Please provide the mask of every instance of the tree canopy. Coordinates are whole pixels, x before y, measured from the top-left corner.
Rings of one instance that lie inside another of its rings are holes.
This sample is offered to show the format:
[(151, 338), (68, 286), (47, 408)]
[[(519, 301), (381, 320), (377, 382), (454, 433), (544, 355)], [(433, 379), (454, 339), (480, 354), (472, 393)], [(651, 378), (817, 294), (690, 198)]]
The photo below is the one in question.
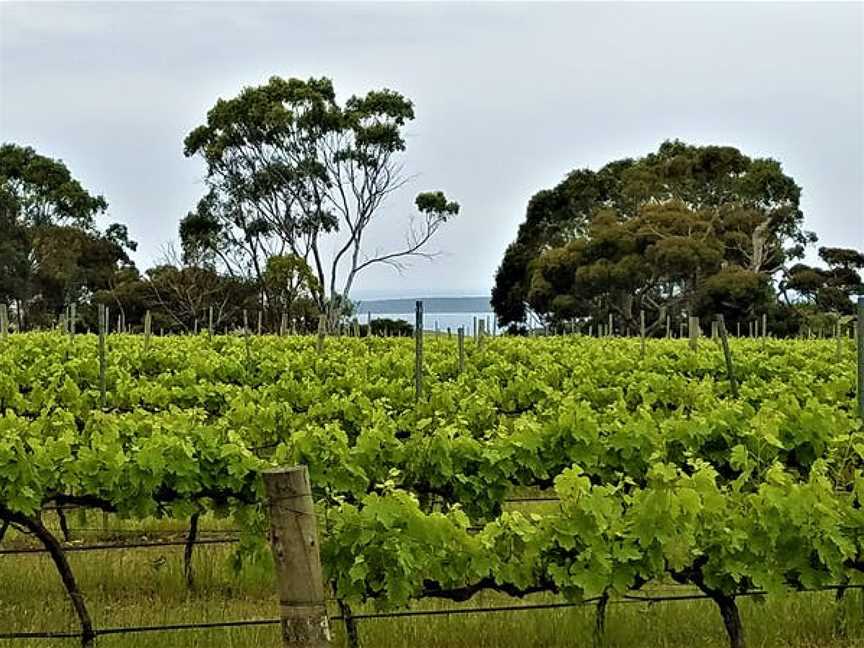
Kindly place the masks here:
[[(182, 222), (179, 230), (185, 255), (238, 276), (254, 277), (267, 289), (265, 278), (268, 258), (289, 254), (308, 263), (315, 275), (314, 296), (320, 308), (336, 313), (347, 299), (358, 274), (371, 265), (383, 263), (398, 267), (408, 258), (430, 256), (425, 248), (448, 217), (458, 213), (458, 206), (439, 192), (420, 194), (416, 202), (421, 216), (409, 225), (404, 246), (396, 250), (369, 252), (362, 245), (367, 227), (378, 218), (382, 203), (405, 183), (400, 158), (406, 147), (403, 127), (415, 117), (412, 101), (390, 89), (374, 90), (339, 103), (332, 83), (328, 78), (302, 80), (273, 77), (265, 85), (244, 88), (234, 99), (219, 99), (207, 115), (206, 122), (190, 132), (185, 141), (185, 155), (199, 157), (206, 162), (208, 192)], [(334, 252), (327, 255), (322, 242), (332, 239)]]
[[(750, 158), (731, 146), (692, 146), (677, 140), (664, 142), (654, 154), (610, 162), (599, 170), (581, 169), (571, 172), (557, 187), (536, 193), (529, 202), (526, 216), (497, 271), (491, 300), (501, 325), (524, 326), (530, 310), (546, 323), (578, 319), (603, 319), (611, 312), (624, 326), (637, 327), (639, 310), (645, 310), (658, 322), (685, 312), (697, 315), (724, 313), (728, 319), (741, 320), (776, 308), (775, 279), (816, 240), (816, 235), (805, 230), (799, 202), (801, 189), (775, 159)], [(825, 300), (839, 281), (845, 294), (856, 284), (851, 275), (860, 259), (854, 251), (838, 251), (822, 257), (829, 265), (834, 264), (833, 284), (821, 286)]]
[(100, 195), (93, 195), (84, 188), (62, 161), (39, 155), (33, 148), (4, 143), (0, 148), (0, 301), (16, 303), (20, 327), (27, 318), (31, 324), (46, 324), (71, 301), (77, 301), (109, 286), (119, 268), (132, 264), (126, 251), (136, 249), (124, 225), (112, 224), (102, 233), (96, 228), (95, 219), (107, 210), (107, 201)]

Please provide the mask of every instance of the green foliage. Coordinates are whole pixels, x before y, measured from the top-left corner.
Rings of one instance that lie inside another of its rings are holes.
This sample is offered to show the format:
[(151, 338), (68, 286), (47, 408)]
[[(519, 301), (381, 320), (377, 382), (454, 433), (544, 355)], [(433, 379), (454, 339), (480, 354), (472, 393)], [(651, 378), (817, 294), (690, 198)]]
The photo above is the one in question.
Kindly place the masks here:
[(414, 333), (414, 328), (410, 323), (400, 319), (380, 318), (375, 318), (366, 328), (367, 332), (371, 332), (371, 335), (378, 336), (385, 335), (399, 337), (411, 337)]
[(87, 229), (93, 228), (94, 217), (107, 209), (107, 203), (102, 196), (92, 196), (72, 176), (63, 162), (39, 155), (31, 148), (8, 143), (0, 146), (0, 194), (3, 198), (3, 208), (6, 213), (13, 212), (15, 220), (20, 220), (30, 226), (53, 225), (71, 225)]
[[(412, 101), (391, 89), (374, 90), (338, 103), (332, 82), (326, 78), (302, 80), (272, 77), (265, 85), (244, 88), (235, 98), (218, 100), (207, 115), (206, 123), (191, 131), (185, 141), (185, 155), (201, 157), (207, 164), (207, 194), (181, 223), (180, 232), (185, 258), (263, 282), (268, 257), (287, 252), (309, 263), (315, 273), (314, 296), (319, 310), (327, 310), (333, 323), (342, 304), (348, 302), (355, 276), (371, 264), (383, 263), (399, 267), (399, 259), (424, 255), (421, 251), (444, 221), (459, 210), (440, 193), (421, 193), (416, 200), (424, 222), (420, 231), (410, 230), (406, 249), (370, 255), (361, 249), (364, 229), (374, 220), (385, 198), (407, 180), (401, 174), (398, 157), (405, 149), (404, 127), (415, 117)], [(325, 236), (336, 251), (326, 262), (322, 252)]]
[[(538, 192), (529, 203), (526, 217), (498, 270), (491, 300), (501, 324), (524, 322), (528, 308), (552, 323), (577, 317), (602, 320), (611, 312), (623, 326), (638, 327), (638, 310), (645, 310), (658, 321), (668, 314), (694, 310), (739, 270), (762, 275), (762, 285), (767, 285), (788, 260), (799, 257), (816, 236), (802, 230), (803, 216), (799, 208), (800, 188), (783, 172), (779, 163), (769, 159), (750, 159), (733, 147), (693, 146), (678, 141), (664, 142), (656, 152), (636, 160), (626, 159), (610, 163), (598, 171), (576, 170), (554, 189)], [(735, 300), (735, 307), (725, 313), (729, 319), (764, 308), (762, 290), (741, 289)], [(705, 288), (702, 284), (722, 270), (729, 272)], [(714, 301), (727, 302), (727, 295)]]
[(105, 212), (108, 204), (102, 196), (93, 196), (74, 178), (63, 162), (39, 155), (31, 148), (4, 143), (0, 148), (0, 286), (0, 301), (15, 303), (20, 324), (26, 326), (50, 326), (68, 302), (110, 287), (119, 269), (132, 265), (126, 251), (137, 248), (124, 225), (110, 224), (103, 235), (94, 228), (95, 217)]
[[(342, 597), (393, 606), (427, 594), (463, 599), (487, 587), (514, 594), (545, 590), (563, 593), (572, 600), (625, 590), (670, 577), (729, 594), (756, 587), (774, 592), (841, 582), (864, 569), (864, 430), (854, 411), (854, 356), (849, 346), (837, 361), (835, 341), (734, 340), (733, 347), (741, 399), (731, 398), (721, 349), (706, 343), (694, 354), (683, 341), (651, 341), (642, 359), (637, 341), (580, 338), (497, 339), (479, 349), (469, 345), (466, 370), (459, 374), (451, 345), (427, 344), (427, 395), (417, 403), (413, 393), (413, 352), (411, 340), (342, 338), (329, 341), (323, 357), (310, 337), (257, 337), (250, 340), (251, 364), (242, 338), (196, 336), (154, 339), (146, 354), (139, 337), (109, 336), (108, 404), (99, 407), (97, 347), (94, 336), (14, 335), (0, 349), (0, 511), (32, 513), (48, 502), (77, 496), (126, 516), (187, 515), (195, 506), (231, 514), (248, 531), (242, 549), (260, 550), (262, 521), (260, 469), (276, 464), (308, 464), (321, 525), (324, 569)], [(561, 502), (536, 514), (508, 510), (507, 495), (524, 488), (554, 489)]]

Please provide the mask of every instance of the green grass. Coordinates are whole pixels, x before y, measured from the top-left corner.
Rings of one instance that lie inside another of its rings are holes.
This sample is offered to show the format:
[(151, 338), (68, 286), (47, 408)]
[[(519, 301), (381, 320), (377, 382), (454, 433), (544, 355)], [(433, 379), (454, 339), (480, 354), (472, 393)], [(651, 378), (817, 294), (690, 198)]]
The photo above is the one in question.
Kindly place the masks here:
[[(279, 610), (271, 575), (253, 570), (237, 573), (229, 565), (231, 546), (209, 545), (196, 547), (194, 561), (196, 584), (190, 592), (185, 583), (182, 566), (183, 547), (70, 553), (69, 558), (97, 627), (199, 622), (276, 617)], [(530, 648), (590, 646), (595, 612), (590, 606), (565, 609), (358, 621), (362, 643), (365, 648), (427, 647), (432, 648), (489, 648), (509, 645)], [(864, 645), (864, 596), (856, 590), (838, 605), (832, 593), (794, 594), (761, 602), (750, 598), (740, 601), (749, 647), (842, 648)], [(717, 608), (708, 601), (609, 605), (606, 644), (609, 648), (714, 647), (727, 645)], [(0, 556), (0, 631), (77, 630), (75, 618), (49, 557), (41, 555)], [(98, 643), (99, 648), (188, 647), (251, 647), (279, 645), (278, 627), (268, 626), (237, 629), (147, 633), (102, 637)], [(184, 533), (183, 524), (176, 521), (111, 522), (111, 528), (118, 525), (150, 535)], [(465, 606), (520, 604), (504, 596), (487, 594), (461, 605)], [(76, 640), (20, 640), (8, 646), (75, 646)], [(77, 536), (89, 542), (123, 535), (109, 527), (108, 531), (88, 531)], [(415, 609), (453, 607), (450, 602), (422, 601)], [(345, 645), (341, 622), (334, 622), (335, 647)], [(206, 520), (202, 529), (229, 528), (230, 521)], [(529, 597), (521, 603), (551, 602), (558, 599), (546, 595)], [(22, 538), (10, 531), (3, 546), (21, 544)], [(656, 593), (679, 593), (682, 589), (658, 586)], [(100, 526), (101, 517), (91, 513), (88, 527)], [(839, 631), (839, 624), (845, 618), (845, 638)], [(70, 525), (76, 526), (75, 514), (70, 515)]]

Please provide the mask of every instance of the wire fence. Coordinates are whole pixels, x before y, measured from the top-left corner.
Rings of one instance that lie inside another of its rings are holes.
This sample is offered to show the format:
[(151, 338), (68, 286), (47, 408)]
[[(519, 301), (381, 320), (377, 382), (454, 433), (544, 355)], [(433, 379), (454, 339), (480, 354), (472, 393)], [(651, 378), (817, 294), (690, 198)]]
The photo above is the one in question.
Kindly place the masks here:
[[(594, 597), (582, 601), (492, 606), (458, 607), (423, 610), (406, 610), (387, 612), (375, 612), (328, 616), (329, 620), (338, 622), (403, 618), (505, 613), (563, 609), (595, 605), (601, 602), (602, 597)], [(94, 635), (101, 636), (156, 632), (188, 631), (212, 629), (225, 629), (277, 625), (282, 622), (279, 618), (248, 619), (206, 622), (93, 628)], [(625, 594), (620, 598), (607, 600), (607, 605), (647, 604), (652, 605), (660, 603), (711, 600), (706, 594), (688, 594), (655, 596), (634, 594)], [(0, 640), (45, 639), (80, 639), (83, 633), (68, 631), (33, 631), (29, 632), (0, 632)], [(841, 590), (864, 590), (864, 584), (826, 586), (821, 588), (795, 590), (800, 593), (812, 593)], [(763, 589), (738, 593), (735, 597), (759, 597), (768, 594)]]
[[(64, 552), (78, 552), (112, 550), (125, 550), (143, 548), (153, 548), (179, 546), (202, 545), (234, 544), (239, 542), (239, 538), (234, 537), (228, 538), (206, 538), (191, 540), (147, 541), (132, 543), (98, 543), (83, 545), (65, 544), (62, 548)], [(20, 547), (0, 550), (0, 555), (14, 555), (47, 553), (48, 550), (43, 547)]]

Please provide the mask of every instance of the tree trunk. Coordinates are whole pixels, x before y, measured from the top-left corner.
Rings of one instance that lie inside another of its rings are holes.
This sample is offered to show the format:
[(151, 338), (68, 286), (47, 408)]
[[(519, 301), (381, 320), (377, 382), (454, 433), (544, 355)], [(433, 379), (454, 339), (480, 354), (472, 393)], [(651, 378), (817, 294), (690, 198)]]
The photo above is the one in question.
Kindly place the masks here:
[(602, 648), (605, 644), (606, 613), (608, 605), (609, 597), (608, 592), (604, 592), (597, 604), (594, 630), (592, 640), (592, 644), (593, 648)]
[(35, 535), (43, 544), (54, 562), (81, 625), (82, 648), (93, 648), (95, 641), (95, 634), (90, 616), (85, 604), (83, 596), (78, 586), (61, 544), (45, 526), (37, 516), (29, 517), (22, 514), (6, 510), (0, 510), (0, 517), (9, 522), (13, 522), (22, 526)]
[(719, 607), (721, 615), (729, 640), (729, 644), (730, 648), (745, 648), (745, 643), (743, 627), (737, 605), (734, 597), (721, 594), (712, 594), (711, 597)]
[(184, 574), (188, 588), (191, 589), (194, 585), (194, 576), (192, 564), (193, 550), (197, 538), (198, 524), (200, 513), (196, 512), (190, 518), (190, 526), (184, 550)]

